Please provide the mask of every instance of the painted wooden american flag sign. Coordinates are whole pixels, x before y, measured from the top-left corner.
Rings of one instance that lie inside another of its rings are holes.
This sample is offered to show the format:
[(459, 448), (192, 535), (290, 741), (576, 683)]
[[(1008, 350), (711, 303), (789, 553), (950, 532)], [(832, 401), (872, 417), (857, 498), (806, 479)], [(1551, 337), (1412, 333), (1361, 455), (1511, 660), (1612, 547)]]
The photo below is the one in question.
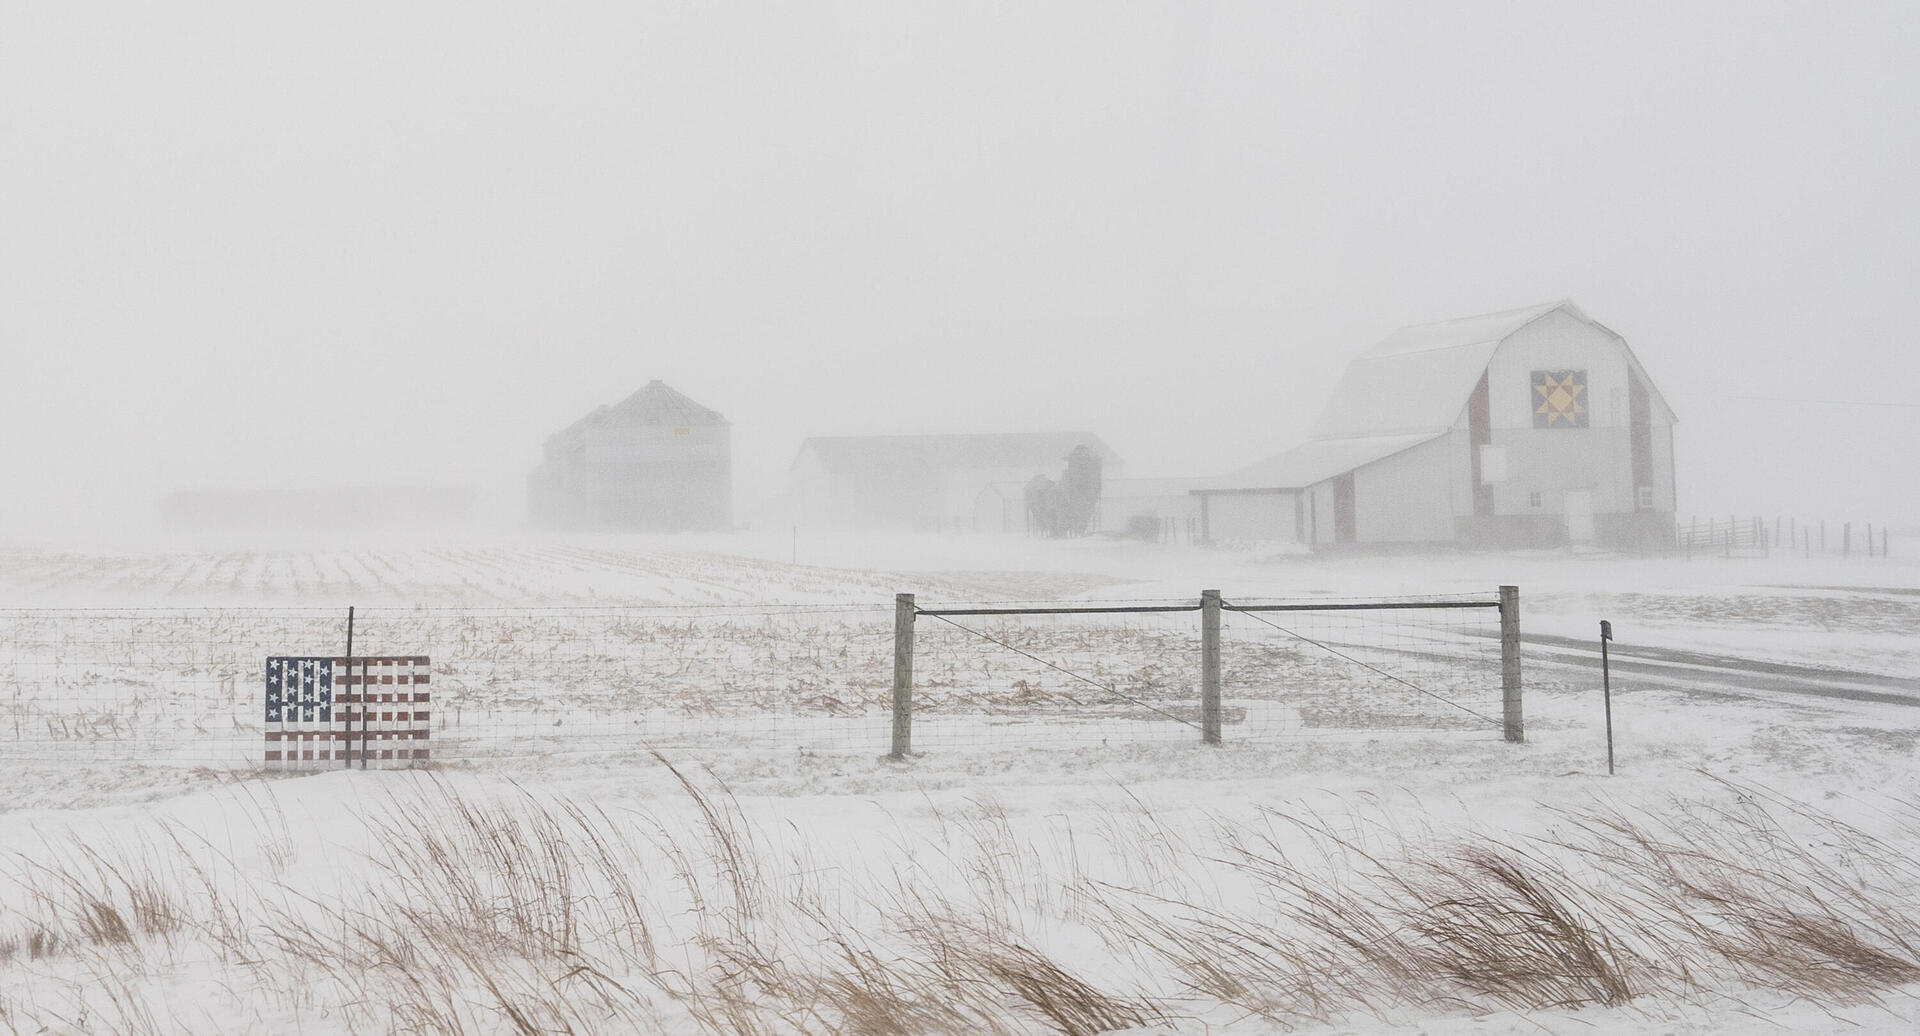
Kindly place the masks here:
[(269, 770), (311, 771), (352, 766), (390, 768), (424, 765), (430, 758), (430, 659), (426, 656), (323, 657), (277, 656), (265, 660), (265, 763)]

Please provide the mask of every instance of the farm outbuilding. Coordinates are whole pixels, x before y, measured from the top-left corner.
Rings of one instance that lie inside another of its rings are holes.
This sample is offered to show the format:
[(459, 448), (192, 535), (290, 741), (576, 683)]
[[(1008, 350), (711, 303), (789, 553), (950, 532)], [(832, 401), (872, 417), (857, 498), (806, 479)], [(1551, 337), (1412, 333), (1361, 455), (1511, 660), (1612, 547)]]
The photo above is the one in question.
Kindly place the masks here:
[(811, 437), (804, 441), (791, 467), (791, 486), (784, 501), (788, 519), (797, 524), (859, 528), (893, 528), (923, 531), (1008, 531), (1024, 524), (1024, 505), (1017, 489), (1037, 476), (1060, 480), (1065, 474), (1069, 455), (1083, 445), (1099, 462), (1099, 470), (1111, 476), (1121, 460), (1099, 437), (1087, 432), (1026, 432), (977, 434)]
[(642, 531), (696, 531), (729, 529), (732, 524), (732, 483), (729, 422), (717, 412), (698, 403), (656, 379), (618, 404), (602, 406), (546, 440), (543, 463), (529, 476), (529, 514), (534, 524), (550, 528), (588, 528)]
[[(1191, 542), (1198, 534), (1199, 500), (1190, 491), (1203, 480), (1187, 478), (1104, 479), (1090, 532), (1105, 536), (1124, 536), (1170, 542)], [(1038, 533), (1028, 512), (1028, 482), (1011, 481), (989, 483), (976, 498), (975, 531), (1033, 535)]]
[(1623, 338), (1566, 301), (1403, 329), (1352, 361), (1306, 443), (1198, 488), (1203, 537), (1213, 542), (1291, 541), (1318, 547), (1377, 545), (1545, 546), (1579, 542), (1621, 549), (1654, 549), (1672, 544), (1676, 490), (1671, 430), (1676, 417)]

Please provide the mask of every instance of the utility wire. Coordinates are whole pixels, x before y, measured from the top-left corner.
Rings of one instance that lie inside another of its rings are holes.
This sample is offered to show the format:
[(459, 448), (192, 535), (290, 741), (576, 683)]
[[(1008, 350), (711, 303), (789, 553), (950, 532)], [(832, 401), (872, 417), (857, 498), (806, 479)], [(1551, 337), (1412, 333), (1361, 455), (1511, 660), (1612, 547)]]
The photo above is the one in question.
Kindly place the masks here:
[(1105, 685), (982, 632), (961, 624), (946, 616), (924, 612), (963, 631), (995, 644), (1047, 667), (1117, 697), (1197, 730), (1201, 729), (1198, 725), (1180, 716), (1128, 695), (1114, 687)]
[(1321, 649), (1468, 714), (1493, 726), (1503, 726), (1502, 722), (1495, 720), (1393, 674), (1338, 650), (1331, 646), (1274, 623), (1255, 612), (1242, 612), (1235, 610), (1239, 614), (1244, 614), (1281, 632)]
[(1836, 406), (1898, 408), (1920, 408), (1920, 403), (1904, 401), (1853, 400), (1801, 398), (1751, 395), (1731, 395), (1725, 398), (1755, 401)]

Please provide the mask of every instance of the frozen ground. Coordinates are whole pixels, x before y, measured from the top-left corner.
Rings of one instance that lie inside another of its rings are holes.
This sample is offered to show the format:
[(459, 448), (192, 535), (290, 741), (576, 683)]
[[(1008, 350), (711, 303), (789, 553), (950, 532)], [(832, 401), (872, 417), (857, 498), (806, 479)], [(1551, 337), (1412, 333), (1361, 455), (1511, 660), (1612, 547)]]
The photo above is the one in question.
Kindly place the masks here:
[[(515, 751), (495, 765), (446, 764), (432, 772), (260, 777), (222, 766), (101, 767), (96, 757), (1, 758), (0, 1031), (666, 1031), (890, 1031), (998, 1025), (1015, 1031), (1532, 1033), (1539, 1032), (1912, 1031), (1916, 978), (1889, 964), (1877, 984), (1791, 980), (1674, 921), (1683, 949), (1647, 950), (1663, 929), (1613, 924), (1625, 957), (1642, 962), (1624, 1002), (1561, 987), (1501, 991), (1469, 976), (1389, 977), (1259, 942), (1301, 924), (1256, 862), (1279, 852), (1324, 895), (1378, 887), (1374, 860), (1431, 875), (1463, 847), (1506, 846), (1566, 879), (1568, 909), (1590, 916), (1656, 895), (1569, 847), (1595, 816), (1625, 816), (1668, 832), (1714, 832), (1725, 819), (1801, 891), (1841, 874), (1823, 901), (1896, 958), (1920, 945), (1912, 875), (1887, 862), (1920, 857), (1914, 776), (1920, 722), (1920, 566), (1901, 559), (1639, 560), (1560, 554), (1343, 559), (1222, 553), (1121, 543), (783, 536), (470, 543), (428, 549), (0, 552), (0, 603), (15, 609), (12, 630), (45, 608), (494, 609), (694, 608), (796, 605), (876, 616), (878, 641), (895, 591), (921, 601), (1169, 600), (1217, 587), (1230, 599), (1484, 594), (1506, 582), (1522, 587), (1528, 741), (1516, 747), (1488, 729), (1433, 722), (1278, 726), (1210, 750), (1192, 740), (1075, 737), (1067, 710), (1055, 736), (1009, 737), (992, 725), (944, 740), (930, 721), (924, 754), (905, 764), (880, 759), (867, 715), (821, 749), (757, 739), (701, 744), (600, 741), (595, 752)], [(730, 658), (730, 672), (874, 670), (834, 691), (852, 700), (885, 684), (860, 648), (864, 618), (843, 623), (849, 653)], [(1195, 961), (1232, 955), (1208, 939), (1229, 928), (1259, 958), (1287, 961), (1268, 989), (1200, 974)], [(1615, 624), (1617, 775), (1608, 778), (1593, 641), (1600, 618)], [(1117, 670), (1186, 664), (1104, 648), (1159, 635), (1139, 625), (1091, 643)], [(1096, 989), (1116, 1003), (1080, 1014), (1036, 1006), (1046, 989)], [(945, 979), (924, 969), (961, 948), (979, 952)], [(847, 977), (898, 974), (895, 1001)], [(1047, 987), (1029, 950), (1074, 976)], [(1279, 672), (1295, 690), (1339, 667)], [(591, 864), (597, 838), (617, 865)]]

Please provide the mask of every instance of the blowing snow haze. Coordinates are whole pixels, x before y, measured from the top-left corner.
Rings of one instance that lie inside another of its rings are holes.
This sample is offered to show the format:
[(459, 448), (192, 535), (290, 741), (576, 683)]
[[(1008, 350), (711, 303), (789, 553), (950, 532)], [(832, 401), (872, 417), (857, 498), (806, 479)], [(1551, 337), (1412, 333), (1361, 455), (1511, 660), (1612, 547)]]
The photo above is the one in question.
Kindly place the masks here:
[(135, 532), (152, 527), (167, 493), (386, 485), (472, 487), (483, 524), (519, 526), (547, 436), (659, 379), (728, 418), (736, 518), (779, 494), (809, 437), (1096, 431), (1137, 478), (1225, 474), (1304, 440), (1351, 359), (1399, 328), (1570, 297), (1626, 338), (1673, 410), (1679, 515), (1764, 512), (1920, 526), (1911, 281), (1920, 264), (1915, 120), (1920, 17), (1909, 5), (1692, 4), (1668, 10), (1577, 5), (1025, 5), (817, 4), (791, 7), (139, 4), (0, 3), (0, 538)]

